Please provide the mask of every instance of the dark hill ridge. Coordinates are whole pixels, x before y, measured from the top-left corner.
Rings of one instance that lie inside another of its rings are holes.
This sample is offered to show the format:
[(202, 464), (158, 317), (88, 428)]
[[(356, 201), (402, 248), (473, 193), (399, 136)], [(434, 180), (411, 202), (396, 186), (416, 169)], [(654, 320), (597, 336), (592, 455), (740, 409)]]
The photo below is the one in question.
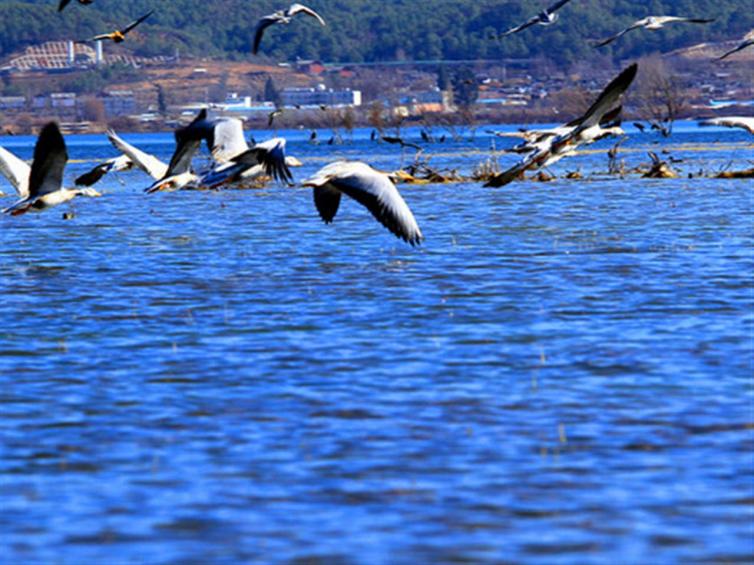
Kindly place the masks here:
[[(398, 0), (379, 2), (372, 0), (313, 0), (306, 3), (322, 14), (329, 24), (325, 29), (305, 18), (267, 32), (261, 54), (277, 61), (292, 61), (298, 58), (338, 62), (457, 59), (493, 59), (505, 57), (545, 57), (564, 64), (609, 57), (624, 59), (659, 51), (669, 51), (702, 42), (740, 38), (754, 26), (754, 14), (749, 0), (653, 0), (650, 14), (648, 4), (631, 0), (574, 0), (561, 10), (561, 19), (547, 30), (538, 26), (503, 40), (488, 39), (492, 33), (518, 24), (551, 2), (474, 0)], [(283, 0), (131, 0), (127, 2), (97, 0), (90, 7), (71, 3), (62, 14), (57, 12), (57, 0), (0, 2), (0, 58), (31, 44), (56, 39), (78, 39), (111, 29), (154, 7), (157, 13), (127, 42), (139, 55), (170, 55), (178, 49), (187, 54), (248, 58), (256, 19), (288, 4)], [(663, 14), (718, 18), (710, 25), (675, 25), (658, 32), (634, 31), (599, 52), (587, 40), (609, 36), (640, 17)]]

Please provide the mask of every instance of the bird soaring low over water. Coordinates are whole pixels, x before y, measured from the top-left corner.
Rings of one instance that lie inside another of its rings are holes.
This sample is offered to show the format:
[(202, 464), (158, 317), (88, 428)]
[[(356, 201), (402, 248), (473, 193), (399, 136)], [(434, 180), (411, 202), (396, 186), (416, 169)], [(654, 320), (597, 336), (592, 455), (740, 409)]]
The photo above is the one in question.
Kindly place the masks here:
[(708, 119), (699, 121), (699, 126), (713, 126), (735, 128), (740, 128), (745, 130), (754, 135), (754, 117), (740, 117), (730, 116), (728, 117), (721, 117)]
[(134, 165), (133, 161), (126, 155), (122, 155), (107, 160), (97, 165), (87, 172), (81, 175), (75, 180), (75, 184), (79, 186), (92, 186), (98, 182), (102, 177), (111, 172), (120, 172), (130, 170)]
[(530, 153), (524, 160), (507, 170), (492, 177), (484, 186), (501, 187), (511, 182), (529, 170), (533, 170), (548, 166), (562, 158), (573, 154), (579, 146), (591, 143), (608, 135), (620, 135), (624, 131), (617, 126), (605, 123), (606, 118), (612, 114), (616, 117), (621, 113), (617, 108), (623, 95), (635, 78), (638, 66), (633, 64), (620, 73), (617, 77), (610, 82), (583, 116), (572, 122), (573, 126), (567, 133), (544, 139), (534, 152)]
[(716, 21), (713, 19), (704, 19), (669, 16), (650, 16), (636, 21), (628, 27), (616, 34), (603, 40), (596, 42), (595, 47), (602, 47), (607, 45), (618, 39), (627, 33), (635, 29), (644, 28), (650, 30), (658, 30), (663, 28), (666, 24), (680, 22), (687, 23), (706, 24)]
[(8, 151), (0, 155), (0, 170), (5, 173), (7, 169), (12, 173), (6, 175), (17, 190), (21, 199), (13, 205), (2, 211), (15, 216), (21, 215), (31, 210), (40, 211), (64, 203), (80, 195), (92, 197), (101, 196), (98, 192), (90, 188), (78, 189), (67, 189), (62, 186), (64, 171), (68, 158), (65, 142), (56, 123), (50, 122), (42, 130), (35, 145), (33, 161), (31, 167), (17, 158), (7, 159)]
[(501, 37), (505, 37), (509, 35), (517, 33), (534, 25), (541, 25), (546, 26), (554, 24), (559, 19), (559, 15), (554, 13), (570, 1), (571, 0), (560, 0), (537, 15), (531, 18), (522, 24), (510, 29), (498, 36)]
[[(58, 7), (58, 11), (60, 12), (64, 10), (67, 5), (72, 1), (70, 0), (60, 0), (59, 6)], [(83, 5), (89, 5), (93, 3), (93, 0), (78, 0), (78, 4), (79, 3)]]
[(127, 34), (153, 14), (154, 10), (151, 11), (132, 22), (123, 29), (104, 34), (97, 35), (86, 41), (96, 41), (111, 40), (115, 43), (120, 43), (124, 41)]
[(280, 10), (275, 12), (260, 19), (257, 25), (255, 32), (253, 48), (253, 54), (257, 54), (263, 36), (266, 29), (271, 26), (277, 24), (289, 24), (294, 16), (298, 14), (306, 14), (316, 19), (322, 26), (326, 25), (324, 19), (312, 9), (299, 3), (295, 3), (285, 10)]
[(332, 222), (338, 210), (342, 194), (349, 196), (367, 208), (378, 221), (395, 235), (412, 245), (418, 244), (424, 239), (416, 220), (391, 179), (387, 174), (378, 171), (363, 162), (338, 161), (325, 166), (312, 177), (304, 182), (303, 186), (313, 188), (314, 203), (322, 219), (328, 224)]

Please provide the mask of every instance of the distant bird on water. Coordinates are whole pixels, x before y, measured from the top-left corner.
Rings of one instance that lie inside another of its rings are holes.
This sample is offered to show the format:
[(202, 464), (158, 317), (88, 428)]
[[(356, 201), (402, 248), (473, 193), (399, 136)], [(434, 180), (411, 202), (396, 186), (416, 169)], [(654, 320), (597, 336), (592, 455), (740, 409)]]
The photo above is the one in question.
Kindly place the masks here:
[(15, 185), (21, 199), (13, 205), (2, 211), (13, 216), (21, 215), (31, 210), (40, 211), (69, 201), (79, 195), (93, 197), (101, 196), (98, 192), (90, 188), (78, 189), (67, 189), (62, 187), (64, 171), (68, 158), (65, 142), (56, 123), (50, 122), (42, 130), (35, 145), (33, 161), (31, 167), (16, 158), (9, 161), (5, 160), (0, 169), (10, 166), (16, 179)]
[(123, 29), (104, 34), (97, 35), (86, 41), (96, 41), (111, 40), (115, 43), (122, 43), (125, 39), (126, 34), (127, 34), (153, 14), (155, 10), (152, 10), (129, 24)]
[(324, 19), (312, 9), (299, 3), (295, 3), (285, 10), (280, 10), (275, 12), (260, 19), (257, 25), (255, 32), (253, 48), (253, 54), (257, 54), (263, 36), (266, 29), (271, 26), (277, 24), (289, 24), (294, 16), (298, 14), (306, 14), (316, 19), (322, 26), (326, 25)]
[(342, 194), (349, 196), (367, 208), (378, 221), (396, 236), (412, 245), (418, 245), (424, 238), (418, 225), (410, 209), (401, 196), (391, 178), (386, 174), (378, 171), (363, 162), (338, 161), (325, 166), (312, 177), (304, 182), (303, 186), (313, 188), (314, 203), (323, 221), (328, 224), (332, 222), (338, 210)]
[[(61, 0), (59, 4), (58, 9), (59, 12), (63, 11), (66, 6), (72, 1), (70, 0)], [(79, 3), (83, 5), (88, 5), (93, 3), (93, 0), (78, 0)]]
[(754, 135), (754, 117), (735, 117), (731, 116), (729, 117), (720, 117), (699, 121), (699, 126), (714, 126), (734, 128), (740, 128), (745, 130)]
[(739, 45), (723, 54), (718, 60), (723, 60), (732, 55), (736, 53), (754, 45), (754, 31), (751, 31), (745, 36), (743, 41)]
[(554, 13), (570, 1), (571, 0), (560, 0), (537, 15), (531, 18), (521, 25), (514, 27), (499, 35), (499, 37), (505, 37), (509, 35), (517, 33), (534, 25), (541, 25), (546, 26), (554, 24), (559, 19), (559, 15)]
[(618, 39), (627, 33), (635, 29), (644, 28), (650, 30), (658, 30), (663, 28), (666, 24), (673, 23), (685, 23), (706, 24), (716, 21), (713, 19), (704, 19), (669, 16), (650, 16), (636, 21), (628, 27), (616, 34), (603, 40), (598, 41), (594, 46), (599, 48), (607, 45)]

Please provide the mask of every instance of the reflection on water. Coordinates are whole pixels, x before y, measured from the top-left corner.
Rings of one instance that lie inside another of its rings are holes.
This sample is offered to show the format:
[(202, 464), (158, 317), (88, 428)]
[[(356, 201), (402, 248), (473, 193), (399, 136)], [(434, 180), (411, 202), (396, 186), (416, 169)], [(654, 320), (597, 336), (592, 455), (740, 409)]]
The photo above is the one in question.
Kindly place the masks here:
[[(0, 219), (0, 282), (5, 294), (0, 306), (0, 501), (0, 552), (8, 562), (155, 562), (281, 560), (416, 562), (467, 560), (556, 562), (720, 562), (749, 560), (752, 553), (752, 427), (751, 407), (752, 255), (751, 189), (747, 181), (606, 179), (513, 184), (499, 191), (472, 184), (401, 187), (428, 240), (416, 250), (396, 240), (353, 201), (344, 201), (333, 226), (319, 221), (308, 190), (271, 187), (265, 190), (144, 196), (145, 177), (131, 172), (105, 181), (106, 198), (75, 202), (76, 219), (62, 221), (62, 209), (37, 216)], [(399, 164), (396, 148), (359, 141), (336, 149), (293, 141), (288, 150), (306, 162), (299, 179), (316, 170), (331, 153), (367, 158), (387, 170)], [(469, 151), (490, 145), (481, 137), (440, 147), (433, 165), (471, 169)], [(707, 140), (738, 144), (741, 169), (752, 155), (743, 135), (713, 131), (679, 133), (670, 143), (703, 145)], [(731, 156), (717, 151), (685, 153), (669, 147), (689, 168), (722, 166)], [(605, 156), (596, 152), (561, 164), (562, 170), (604, 171)], [(69, 146), (73, 160), (112, 155), (108, 146), (87, 141)], [(655, 137), (631, 139), (626, 159), (642, 162)], [(171, 144), (143, 137), (160, 156), (168, 159)], [(66, 176), (73, 178), (91, 163), (73, 162)], [(13, 149), (28, 158), (32, 146)]]

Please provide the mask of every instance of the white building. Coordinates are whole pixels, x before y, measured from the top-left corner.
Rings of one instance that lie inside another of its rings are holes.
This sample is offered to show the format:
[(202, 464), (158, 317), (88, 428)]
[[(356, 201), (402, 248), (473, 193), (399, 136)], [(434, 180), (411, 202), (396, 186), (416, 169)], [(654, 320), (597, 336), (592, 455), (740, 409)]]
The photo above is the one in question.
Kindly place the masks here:
[(283, 106), (290, 107), (323, 106), (339, 107), (350, 106), (361, 106), (362, 102), (362, 96), (361, 91), (348, 89), (342, 90), (327, 89), (324, 85), (319, 85), (315, 88), (287, 88), (282, 90), (280, 94)]

